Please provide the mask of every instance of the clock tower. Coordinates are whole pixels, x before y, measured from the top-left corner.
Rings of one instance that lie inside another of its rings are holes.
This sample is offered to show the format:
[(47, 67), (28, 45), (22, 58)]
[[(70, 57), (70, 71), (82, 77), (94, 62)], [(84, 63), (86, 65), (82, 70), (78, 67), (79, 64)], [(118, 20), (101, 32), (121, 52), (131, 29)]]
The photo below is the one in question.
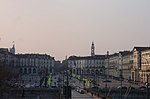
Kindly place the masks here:
[(94, 42), (92, 42), (91, 51), (91, 56), (95, 56), (95, 49)]

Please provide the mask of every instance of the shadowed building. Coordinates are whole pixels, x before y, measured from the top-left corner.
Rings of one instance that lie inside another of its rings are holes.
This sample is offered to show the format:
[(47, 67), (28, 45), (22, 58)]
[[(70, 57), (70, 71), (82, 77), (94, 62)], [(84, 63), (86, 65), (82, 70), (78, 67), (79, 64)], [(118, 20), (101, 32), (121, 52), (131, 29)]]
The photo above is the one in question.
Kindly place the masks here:
[(49, 55), (45, 54), (16, 54), (17, 60), (17, 64), (16, 66), (20, 72), (22, 79), (21, 77), (22, 83), (35, 83), (39, 82), (40, 78), (40, 77), (44, 77), (48, 75), (48, 74), (52, 74), (53, 73), (54, 61), (55, 61), (54, 58)]

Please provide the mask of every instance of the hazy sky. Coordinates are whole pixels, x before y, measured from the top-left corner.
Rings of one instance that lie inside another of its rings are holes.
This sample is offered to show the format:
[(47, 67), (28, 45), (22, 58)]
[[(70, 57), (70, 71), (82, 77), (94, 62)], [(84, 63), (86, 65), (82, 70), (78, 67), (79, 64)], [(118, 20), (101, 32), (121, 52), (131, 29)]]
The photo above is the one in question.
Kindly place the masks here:
[(65, 58), (65, 56), (75, 55), (80, 56), (86, 55), (90, 55), (90, 49), (92, 41), (94, 41), (96, 49), (96, 54), (105, 54), (107, 50), (111, 53), (117, 52), (120, 50), (131, 50), (135, 46), (150, 46), (150, 0), (0, 0), (0, 47), (12, 47), (12, 42), (15, 41), (16, 51), (18, 53), (45, 53), (49, 54), (57, 59), (61, 60)]

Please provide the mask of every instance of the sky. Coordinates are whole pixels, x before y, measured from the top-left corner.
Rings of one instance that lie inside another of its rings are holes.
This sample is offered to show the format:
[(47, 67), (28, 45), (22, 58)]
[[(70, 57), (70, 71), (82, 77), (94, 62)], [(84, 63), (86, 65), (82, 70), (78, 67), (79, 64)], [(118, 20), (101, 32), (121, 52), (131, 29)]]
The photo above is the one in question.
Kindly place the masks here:
[(9, 48), (13, 46), (13, 40), (16, 48), (16, 53), (32, 53), (49, 54), (57, 60), (63, 60), (67, 56), (75, 55), (80, 56), (86, 56), (90, 55), (90, 48), (93, 41), (95, 45), (96, 55), (106, 54), (107, 50), (111, 53), (119, 52), (121, 50), (132, 50), (134, 46), (150, 46), (150, 0), (0, 0), (0, 48)]

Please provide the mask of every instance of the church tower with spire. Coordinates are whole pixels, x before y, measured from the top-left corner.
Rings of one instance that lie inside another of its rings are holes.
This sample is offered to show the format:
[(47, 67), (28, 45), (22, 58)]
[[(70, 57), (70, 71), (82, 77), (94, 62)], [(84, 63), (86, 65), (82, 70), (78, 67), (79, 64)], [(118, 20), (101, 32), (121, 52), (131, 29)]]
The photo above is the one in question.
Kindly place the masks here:
[(95, 56), (95, 49), (94, 42), (92, 42), (91, 51), (91, 56)]

